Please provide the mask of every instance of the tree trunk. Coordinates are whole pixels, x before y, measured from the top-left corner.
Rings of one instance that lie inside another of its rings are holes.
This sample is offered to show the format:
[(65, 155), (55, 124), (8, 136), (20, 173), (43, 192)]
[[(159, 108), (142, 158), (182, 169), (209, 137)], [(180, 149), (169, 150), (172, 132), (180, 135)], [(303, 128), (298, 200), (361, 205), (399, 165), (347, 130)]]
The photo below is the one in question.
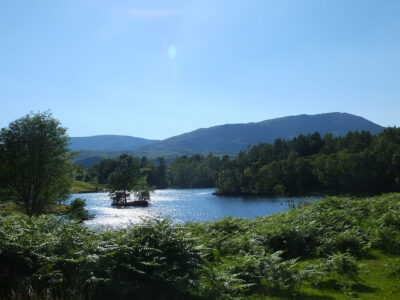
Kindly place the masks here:
[(25, 199), (24, 202), (26, 213), (30, 218), (32, 215), (32, 210), (31, 208), (29, 199)]
[(38, 200), (37, 202), (37, 197), (33, 197), (32, 204), (32, 209), (31, 207), (32, 213), (32, 215), (38, 215), (38, 210), (37, 206)]

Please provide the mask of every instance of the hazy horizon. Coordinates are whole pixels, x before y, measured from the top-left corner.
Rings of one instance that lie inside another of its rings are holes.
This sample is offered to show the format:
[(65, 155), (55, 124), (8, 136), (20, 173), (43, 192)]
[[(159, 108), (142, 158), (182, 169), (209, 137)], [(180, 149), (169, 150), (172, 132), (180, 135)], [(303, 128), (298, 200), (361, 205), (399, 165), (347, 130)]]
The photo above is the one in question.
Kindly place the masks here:
[(30, 112), (51, 110), (52, 114), (67, 128), (70, 136), (79, 137), (109, 134), (125, 135), (151, 139), (162, 139), (198, 129), (225, 124), (255, 122), (293, 115), (344, 112), (360, 116), (382, 126), (399, 126), (400, 97), (400, 20), (397, 15), (400, 8), (400, 2), (388, 1), (325, 1), (311, 0), (299, 2), (287, 1), (137, 1), (73, 0), (66, 3), (51, 1), (5, 1), (0, 4), (0, 33), (3, 45), (0, 49), (0, 128)]

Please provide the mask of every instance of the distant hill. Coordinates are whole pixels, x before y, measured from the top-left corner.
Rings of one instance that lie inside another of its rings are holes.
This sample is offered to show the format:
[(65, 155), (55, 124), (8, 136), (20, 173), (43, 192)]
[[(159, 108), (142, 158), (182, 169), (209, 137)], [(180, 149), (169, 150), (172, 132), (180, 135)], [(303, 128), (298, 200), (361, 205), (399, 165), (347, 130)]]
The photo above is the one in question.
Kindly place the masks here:
[(350, 131), (354, 131), (369, 130), (373, 135), (380, 132), (385, 128), (366, 119), (352, 114), (335, 112), (313, 115), (300, 115), (277, 118), (256, 123), (236, 124), (229, 124), (200, 129), (187, 133), (169, 138), (140, 148), (133, 152), (137, 155), (145, 155), (150, 157), (161, 156), (169, 157), (179, 155), (196, 153), (235, 154), (241, 150), (245, 150), (250, 145), (255, 145), (261, 142), (273, 143), (276, 138), (290, 139), (301, 134), (308, 134), (318, 131), (322, 136), (326, 133), (331, 133), (335, 136), (341, 136)]
[(87, 167), (95, 163), (104, 158), (115, 158), (124, 153), (130, 153), (142, 146), (148, 145), (158, 141), (156, 140), (151, 140), (129, 136), (115, 135), (96, 135), (98, 136), (82, 137), (72, 137), (70, 140), (70, 149), (79, 152), (75, 159), (74, 159), (76, 163), (80, 163)]
[(128, 153), (132, 154), (132, 151), (101, 151), (85, 150), (81, 150), (76, 152), (78, 152), (78, 154), (74, 158), (75, 163), (81, 164), (87, 167), (103, 159), (110, 158), (116, 158), (120, 156), (121, 154)]
[(180, 155), (190, 155), (195, 153), (204, 154), (212, 153), (216, 155), (228, 154), (233, 155), (242, 150), (246, 150), (250, 146), (264, 142), (273, 143), (276, 138), (290, 139), (301, 134), (309, 134), (318, 131), (322, 136), (326, 133), (331, 133), (335, 136), (343, 136), (348, 132), (366, 130), (376, 135), (385, 128), (362, 117), (346, 113), (335, 112), (312, 115), (297, 115), (267, 120), (255, 123), (235, 124), (229, 124), (200, 129), (169, 138), (161, 141), (148, 140), (139, 138), (126, 136), (106, 135), (89, 137), (71, 138), (71, 149), (81, 153), (74, 160), (87, 166), (105, 158), (114, 158), (123, 153), (128, 153), (135, 156), (146, 156), (151, 159), (163, 156), (170, 159)]
[(72, 137), (70, 140), (70, 149), (74, 151), (84, 150), (99, 151), (132, 151), (138, 148), (158, 141), (156, 140), (151, 140), (129, 136), (115, 135), (96, 135), (98, 136), (82, 137)]

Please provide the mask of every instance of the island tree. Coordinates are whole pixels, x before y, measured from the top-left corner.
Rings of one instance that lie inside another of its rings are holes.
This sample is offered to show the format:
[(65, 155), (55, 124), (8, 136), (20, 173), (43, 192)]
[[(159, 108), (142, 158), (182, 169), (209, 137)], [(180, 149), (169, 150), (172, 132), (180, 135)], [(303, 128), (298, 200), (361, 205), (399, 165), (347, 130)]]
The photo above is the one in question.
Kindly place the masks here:
[(149, 200), (150, 196), (149, 191), (150, 191), (146, 182), (146, 178), (141, 173), (140, 163), (138, 159), (126, 154), (121, 155), (116, 163), (116, 167), (112, 173), (108, 176), (108, 185), (110, 189), (110, 196), (113, 202), (113, 205), (123, 206), (128, 204), (132, 193), (134, 196), (135, 200)]
[(53, 118), (49, 112), (43, 113), (29, 114), (9, 124), (7, 128), (1, 129), (0, 136), (0, 177), (4, 191), (6, 191), (8, 198), (24, 206), (28, 215), (38, 215), (43, 212), (46, 205), (56, 203), (66, 198), (69, 192), (72, 181), (72, 170), (71, 153), (68, 147), (68, 142), (67, 129), (61, 126), (59, 121)]
[(135, 182), (135, 178), (127, 174), (125, 174), (119, 170), (117, 170), (110, 174), (108, 182), (108, 185), (110, 189), (110, 196), (113, 201), (113, 205), (126, 205), (130, 197), (131, 192), (133, 189)]

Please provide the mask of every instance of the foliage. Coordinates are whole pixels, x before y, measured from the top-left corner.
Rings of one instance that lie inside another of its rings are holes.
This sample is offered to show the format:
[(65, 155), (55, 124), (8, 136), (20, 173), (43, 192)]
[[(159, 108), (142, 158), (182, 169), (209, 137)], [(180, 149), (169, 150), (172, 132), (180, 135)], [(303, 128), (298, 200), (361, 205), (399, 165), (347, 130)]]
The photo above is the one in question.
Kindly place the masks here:
[(181, 297), (188, 292), (196, 276), (195, 272), (200, 262), (200, 256), (193, 246), (193, 242), (185, 237), (185, 233), (182, 229), (173, 227), (166, 221), (145, 223), (140, 226), (122, 230), (96, 232), (75, 223), (66, 223), (49, 216), (30, 219), (22, 216), (2, 219), (0, 229), (0, 273), (2, 277), (0, 284), (0, 298), (25, 297), (36, 298), (79, 299), (88, 298), (99, 299), (120, 298), (159, 299), (168, 294), (170, 298)]
[[(178, 157), (168, 164), (164, 158), (160, 157), (155, 162), (149, 161), (144, 155), (140, 160), (136, 167), (141, 175), (146, 177), (147, 185), (152, 187), (163, 188), (169, 187), (190, 188), (214, 187), (215, 185), (218, 170), (220, 166), (220, 158), (210, 154), (206, 156), (196, 154), (190, 157), (186, 156)], [(119, 169), (119, 159), (104, 159), (85, 170), (82, 165), (75, 165), (75, 179), (90, 182), (97, 182), (101, 184), (106, 184), (111, 174), (115, 172)]]
[(309, 194), (313, 192), (334, 194), (347, 193), (372, 193), (400, 191), (400, 128), (388, 128), (376, 136), (372, 136), (369, 132), (349, 132), (345, 137), (334, 137), (330, 134), (326, 134), (322, 139), (318, 132), (306, 136), (301, 135), (291, 140), (276, 139), (274, 144), (260, 144), (240, 153), (233, 159), (223, 157), (216, 184), (218, 194), (258, 194), (281, 195)]
[(86, 220), (88, 220), (93, 217), (89, 214), (89, 213), (85, 208), (86, 204), (84, 199), (78, 198), (76, 198), (70, 203), (69, 208), (67, 214), (66, 214), (68, 218), (82, 222)]
[(212, 155), (203, 156), (196, 154), (189, 157), (187, 156), (181, 156), (172, 161), (169, 167), (169, 179), (171, 187), (189, 188), (210, 187), (214, 188), (220, 163), (220, 158)]
[(330, 255), (325, 259), (324, 264), (324, 269), (328, 272), (332, 272), (336, 273), (341, 276), (347, 276), (353, 279), (356, 279), (359, 273), (359, 269), (354, 258), (350, 254), (346, 253), (340, 253), (340, 252), (336, 254)]
[[(307, 298), (305, 291), (324, 295), (333, 291), (338, 295), (375, 295), (376, 300), (384, 292), (393, 299), (400, 295), (398, 284), (398, 258), (389, 256), (399, 250), (398, 239), (400, 229), (396, 217), (400, 212), (400, 194), (388, 194), (380, 196), (367, 198), (328, 197), (321, 201), (292, 209), (286, 212), (253, 220), (245, 219), (226, 218), (213, 222), (173, 225), (170, 221), (145, 220), (142, 224), (123, 229), (103, 230), (93, 230), (74, 222), (68, 222), (49, 216), (44, 216), (29, 218), (25, 216), (0, 216), (0, 298), (10, 298), (107, 299), (111, 298), (166, 299), (239, 299), (259, 296)], [(388, 286), (388, 290), (376, 290), (372, 287), (382, 283)], [(389, 232), (395, 237), (388, 239)]]
[(126, 204), (129, 198), (132, 191), (136, 186), (140, 176), (139, 171), (139, 160), (128, 155), (124, 154), (125, 155), (121, 155), (116, 163), (116, 168), (108, 177), (108, 185), (110, 188), (110, 196), (113, 200), (113, 204), (117, 205), (122, 204)]
[(37, 215), (43, 212), (46, 205), (59, 202), (65, 198), (69, 192), (72, 179), (72, 173), (71, 154), (68, 148), (68, 138), (65, 128), (61, 127), (59, 121), (55, 120), (49, 113), (38, 113), (36, 114), (30, 114), (11, 123), (8, 127), (1, 130), (0, 137), (0, 181), (8, 195), (11, 200), (24, 205), (28, 215)]
[(387, 276), (396, 278), (400, 280), (400, 258), (396, 258), (388, 267), (387, 265), (386, 274)]

